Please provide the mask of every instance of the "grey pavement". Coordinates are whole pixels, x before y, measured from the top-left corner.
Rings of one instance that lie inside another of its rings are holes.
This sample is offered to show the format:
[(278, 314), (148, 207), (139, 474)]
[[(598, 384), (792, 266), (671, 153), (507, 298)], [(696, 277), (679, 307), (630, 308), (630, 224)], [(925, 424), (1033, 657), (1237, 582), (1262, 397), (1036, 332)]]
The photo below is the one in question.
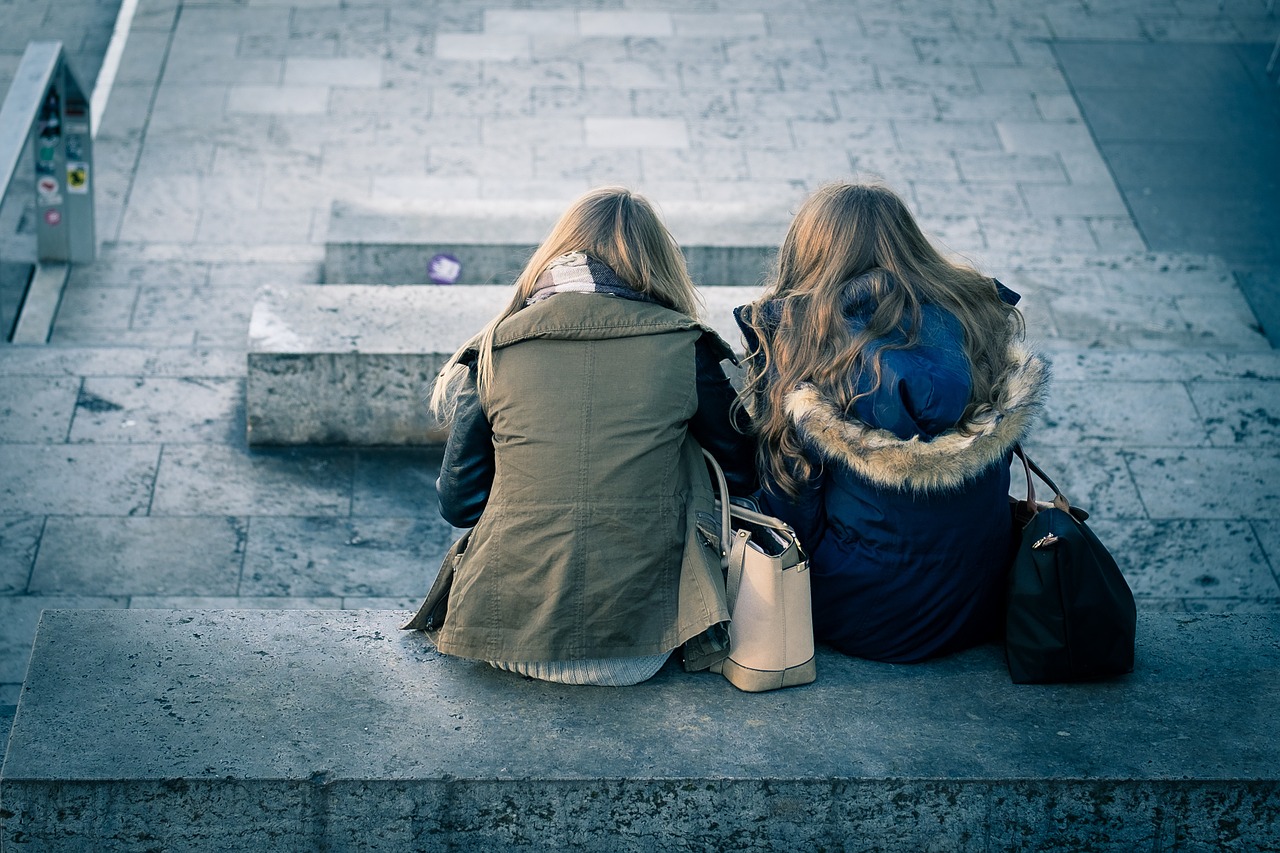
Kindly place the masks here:
[[(1072, 0), (795, 0), (602, 0), (577, 4), (484, 0), (251, 0), (239, 4), (141, 0), (97, 139), (99, 261), (74, 269), (48, 345), (0, 345), (0, 719), (16, 704), (38, 615), (43, 608), (406, 608), (423, 593), (453, 531), (436, 517), (431, 487), (439, 455), (430, 449), (306, 448), (249, 451), (245, 439), (246, 331), (259, 286), (321, 283), (331, 204), (472, 199), (565, 202), (596, 183), (623, 182), (666, 202), (736, 202), (792, 207), (824, 180), (878, 175), (903, 194), (938, 241), (1023, 293), (1030, 338), (1052, 355), (1057, 377), (1047, 418), (1031, 449), (1112, 545), (1144, 608), (1199, 612), (1280, 610), (1280, 362), (1250, 300), (1274, 292), (1278, 268), (1264, 257), (1241, 265), (1217, 246), (1161, 238), (1107, 149), (1095, 105), (1058, 51), (1064, 42), (1091, 44), (1096, 65), (1136, 45), (1176, 48), (1188, 44), (1234, 52), (1238, 63), (1256, 60), (1280, 29), (1263, 0), (1138, 0), (1101, 4)], [(35, 22), (41, 38), (94, 19), (80, 46), (105, 44), (104, 5), (0, 1), (0, 15)], [(22, 245), (24, 222), (10, 219), (4, 245)], [(1235, 118), (1274, 121), (1262, 107)], [(1255, 69), (1256, 101), (1271, 98)], [(1194, 206), (1204, 194), (1169, 193)]]

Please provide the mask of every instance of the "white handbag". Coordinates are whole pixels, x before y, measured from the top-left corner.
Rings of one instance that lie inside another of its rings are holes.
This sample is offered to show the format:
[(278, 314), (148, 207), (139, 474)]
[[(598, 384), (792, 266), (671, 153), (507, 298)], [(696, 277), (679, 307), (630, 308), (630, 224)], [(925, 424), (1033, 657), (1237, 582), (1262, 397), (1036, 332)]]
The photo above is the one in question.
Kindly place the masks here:
[(726, 573), (726, 597), (731, 616), (729, 657), (710, 669), (721, 673), (732, 684), (743, 691), (760, 692), (811, 683), (816, 677), (808, 560), (792, 528), (778, 519), (730, 501), (723, 471), (713, 457), (703, 450), (715, 478), (719, 496), (720, 524), (715, 534)]

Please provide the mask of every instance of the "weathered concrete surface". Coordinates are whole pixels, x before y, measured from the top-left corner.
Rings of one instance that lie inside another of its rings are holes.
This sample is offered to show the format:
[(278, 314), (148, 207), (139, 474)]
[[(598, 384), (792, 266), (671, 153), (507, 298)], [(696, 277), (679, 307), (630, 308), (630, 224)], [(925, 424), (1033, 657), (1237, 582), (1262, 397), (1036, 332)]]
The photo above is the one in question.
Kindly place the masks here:
[[(511, 286), (481, 285), (465, 287), (436, 286), (302, 285), (262, 289), (255, 303), (249, 330), (247, 401), (248, 441), (255, 445), (336, 444), (357, 445), (421, 445), (441, 442), (444, 436), (425, 406), (433, 381), (448, 357), (496, 315), (512, 296)], [(756, 297), (758, 287), (704, 288), (705, 319), (740, 349), (740, 340), (731, 309)]]
[[(462, 284), (504, 284), (513, 280), (566, 208), (566, 202), (556, 201), (463, 199), (429, 204), (392, 200), (361, 202), (335, 201), (326, 233), (325, 280), (341, 284), (394, 284), (426, 281), (429, 260), (438, 253), (449, 253), (462, 261)], [(791, 214), (785, 206), (750, 203), (672, 201), (658, 204), (661, 215), (685, 255), (691, 276), (700, 284), (721, 285), (762, 281), (769, 261), (789, 225)]]
[(1137, 671), (1102, 684), (1032, 687), (1011, 685), (998, 647), (987, 647), (921, 666), (885, 666), (823, 652), (815, 685), (768, 694), (745, 696), (714, 675), (687, 675), (673, 665), (635, 689), (572, 688), (535, 682), (437, 654), (420, 634), (399, 632), (403, 611), (45, 611), (0, 782), (6, 841), (16, 849), (223, 850), (627, 849), (817, 848), (898, 851), (1263, 851), (1280, 849), (1280, 743), (1274, 736), (1274, 709), (1280, 701), (1280, 615), (1140, 614)]

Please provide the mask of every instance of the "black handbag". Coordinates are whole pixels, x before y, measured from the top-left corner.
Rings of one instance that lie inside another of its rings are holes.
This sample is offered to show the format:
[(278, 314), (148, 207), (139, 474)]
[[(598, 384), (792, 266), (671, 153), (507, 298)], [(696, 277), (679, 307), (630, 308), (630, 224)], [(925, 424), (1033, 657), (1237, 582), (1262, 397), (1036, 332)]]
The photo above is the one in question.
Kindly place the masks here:
[[(1136, 628), (1136, 610), (1133, 595), (1115, 561), (1085, 522), (1089, 513), (1072, 506), (1053, 482), (1019, 447), (1014, 447), (1027, 476), (1027, 499), (1010, 499), (1017, 548), (1009, 575), (1006, 615), (1006, 655), (1011, 678), (1016, 683), (1047, 683), (1095, 680), (1133, 671)], [(1033, 472), (1055, 492), (1051, 503), (1037, 503), (1031, 476)]]

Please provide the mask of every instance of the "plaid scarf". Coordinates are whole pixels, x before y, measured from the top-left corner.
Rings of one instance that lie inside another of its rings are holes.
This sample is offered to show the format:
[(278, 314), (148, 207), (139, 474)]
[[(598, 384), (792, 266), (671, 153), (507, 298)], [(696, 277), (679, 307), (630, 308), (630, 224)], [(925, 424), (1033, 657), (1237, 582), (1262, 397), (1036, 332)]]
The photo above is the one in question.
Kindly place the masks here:
[(549, 298), (557, 293), (572, 292), (599, 293), (636, 301), (655, 302), (652, 298), (636, 291), (625, 284), (610, 267), (581, 252), (570, 252), (555, 259), (539, 277), (537, 281), (538, 287), (525, 302), (526, 307)]

